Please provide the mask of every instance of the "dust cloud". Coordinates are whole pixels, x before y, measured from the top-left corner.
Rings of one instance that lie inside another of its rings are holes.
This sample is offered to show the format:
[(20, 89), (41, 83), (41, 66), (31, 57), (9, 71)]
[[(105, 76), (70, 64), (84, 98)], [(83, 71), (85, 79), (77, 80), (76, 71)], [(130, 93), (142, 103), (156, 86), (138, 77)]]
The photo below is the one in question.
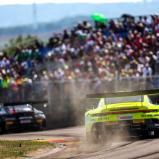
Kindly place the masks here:
[[(110, 82), (110, 83), (102, 85), (98, 85), (95, 83), (94, 85), (100, 89), (93, 89), (96, 88), (92, 85), (91, 87), (88, 87), (87, 83), (85, 86), (77, 88), (78, 87), (74, 86), (75, 89), (74, 90), (75, 94), (72, 96), (76, 97), (74, 99), (73, 97), (72, 104), (74, 107), (76, 119), (77, 124), (79, 124), (81, 117), (79, 113), (80, 112), (80, 108), (85, 110), (86, 112), (87, 108), (93, 108), (93, 105), (96, 106), (97, 104), (98, 103), (92, 99), (91, 98), (92, 102), (89, 102), (91, 101), (84, 103), (80, 101), (82, 100), (77, 100), (77, 97), (84, 97), (86, 94), (91, 93), (105, 92), (122, 91), (133, 91), (143, 87), (142, 89), (144, 89), (146, 84), (145, 81), (136, 81), (132, 80), (134, 81), (129, 82), (131, 81), (124, 82), (126, 81), (119, 81), (114, 84)], [(140, 138), (137, 134), (133, 132), (125, 126), (119, 126), (121, 127), (112, 130), (111, 132), (107, 130), (107, 127), (105, 130), (105, 135), (106, 139), (104, 141), (93, 144), (90, 145), (85, 137), (81, 139), (81, 143), (78, 148), (79, 153), (82, 152), (91, 153), (100, 149), (104, 146), (106, 147), (110, 147), (116, 144), (127, 141), (133, 141), (137, 139), (138, 137)], [(81, 107), (82, 103), (84, 106), (85, 107)], [(96, 103), (96, 104), (92, 104), (95, 103)], [(84, 114), (83, 117), (84, 119)]]
[[(66, 94), (70, 96), (69, 97), (72, 113), (71, 111), (71, 115), (75, 118), (73, 119), (76, 125), (84, 125), (84, 113), (89, 109), (95, 108), (97, 105), (97, 101), (100, 99), (86, 99), (86, 95), (89, 93), (107, 92), (111, 90), (112, 93), (112, 87), (110, 84), (107, 88), (102, 86), (102, 87), (97, 83), (90, 84), (90, 83), (86, 81), (81, 83), (71, 82), (71, 87), (68, 88), (68, 91), (66, 91)], [(104, 146), (105, 147), (110, 147), (115, 144), (126, 140), (131, 138), (129, 138), (130, 135), (128, 130), (124, 128), (123, 129), (121, 126), (120, 131), (114, 130), (110, 132), (111, 131), (108, 132), (106, 128), (105, 133), (105, 140), (104, 140), (101, 142), (92, 143), (90, 144), (87, 140), (85, 135), (85, 131), (80, 133), (84, 133), (80, 139), (80, 143), (76, 148), (76, 153), (78, 154), (85, 153), (83, 154), (92, 153), (99, 150)]]

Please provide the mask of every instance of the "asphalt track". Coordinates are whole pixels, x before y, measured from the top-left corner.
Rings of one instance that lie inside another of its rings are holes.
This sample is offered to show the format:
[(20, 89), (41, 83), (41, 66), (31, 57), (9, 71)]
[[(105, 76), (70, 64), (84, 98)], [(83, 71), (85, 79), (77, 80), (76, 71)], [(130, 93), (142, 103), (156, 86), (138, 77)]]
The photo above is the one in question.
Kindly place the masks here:
[(56, 130), (51, 130), (34, 132), (20, 133), (15, 133), (5, 134), (0, 136), (0, 140), (30, 140), (45, 141), (54, 142), (56, 143), (58, 148), (57, 151), (54, 151), (50, 153), (47, 157), (45, 156), (41, 156), (41, 158), (56, 159), (67, 159), (65, 158), (74, 159), (159, 159), (159, 139), (157, 138), (147, 139), (141, 140), (134, 138), (128, 138), (124, 136), (117, 136), (112, 138), (106, 143), (101, 145), (97, 144), (91, 145), (86, 142), (85, 139), (84, 127), (71, 127), (73, 128), (68, 128)]

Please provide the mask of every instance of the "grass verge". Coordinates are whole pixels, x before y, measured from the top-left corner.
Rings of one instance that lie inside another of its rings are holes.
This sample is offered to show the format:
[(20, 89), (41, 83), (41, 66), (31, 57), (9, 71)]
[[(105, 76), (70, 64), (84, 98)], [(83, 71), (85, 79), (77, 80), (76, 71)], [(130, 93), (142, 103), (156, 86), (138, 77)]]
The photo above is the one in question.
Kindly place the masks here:
[(0, 159), (11, 158), (17, 158), (24, 157), (29, 153), (35, 151), (39, 149), (50, 148), (48, 147), (52, 148), (55, 148), (55, 145), (51, 143), (45, 142), (29, 141), (28, 140), (22, 141), (6, 141), (2, 140), (4, 141), (0, 141)]

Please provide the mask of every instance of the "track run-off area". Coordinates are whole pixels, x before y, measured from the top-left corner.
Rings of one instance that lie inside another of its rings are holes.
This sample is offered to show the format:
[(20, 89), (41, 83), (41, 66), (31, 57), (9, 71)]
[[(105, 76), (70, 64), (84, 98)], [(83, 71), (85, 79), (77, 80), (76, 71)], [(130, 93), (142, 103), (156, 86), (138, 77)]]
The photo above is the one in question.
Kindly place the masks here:
[(106, 143), (101, 145), (97, 144), (90, 144), (86, 142), (85, 137), (85, 130), (83, 126), (79, 126), (81, 127), (74, 127), (55, 130), (50, 130), (33, 132), (13, 133), (4, 134), (0, 136), (0, 140), (36, 140), (37, 142), (41, 142), (46, 141), (55, 143), (57, 147), (54, 151), (49, 152), (40, 156), (34, 157), (35, 158), (44, 158), (53, 159), (140, 159), (158, 159), (159, 157), (159, 138), (145, 139), (144, 140), (133, 138), (128, 138), (123, 136), (121, 137), (113, 137)]

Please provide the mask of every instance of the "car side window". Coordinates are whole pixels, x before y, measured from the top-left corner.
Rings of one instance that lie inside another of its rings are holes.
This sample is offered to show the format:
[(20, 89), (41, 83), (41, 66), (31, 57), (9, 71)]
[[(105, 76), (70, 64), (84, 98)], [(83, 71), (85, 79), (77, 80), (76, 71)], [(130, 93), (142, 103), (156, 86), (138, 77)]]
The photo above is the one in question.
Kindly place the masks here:
[(101, 107), (105, 105), (105, 101), (103, 97), (102, 99), (99, 100), (98, 107)]
[(6, 112), (3, 107), (0, 107), (0, 115), (5, 114), (6, 114)]

